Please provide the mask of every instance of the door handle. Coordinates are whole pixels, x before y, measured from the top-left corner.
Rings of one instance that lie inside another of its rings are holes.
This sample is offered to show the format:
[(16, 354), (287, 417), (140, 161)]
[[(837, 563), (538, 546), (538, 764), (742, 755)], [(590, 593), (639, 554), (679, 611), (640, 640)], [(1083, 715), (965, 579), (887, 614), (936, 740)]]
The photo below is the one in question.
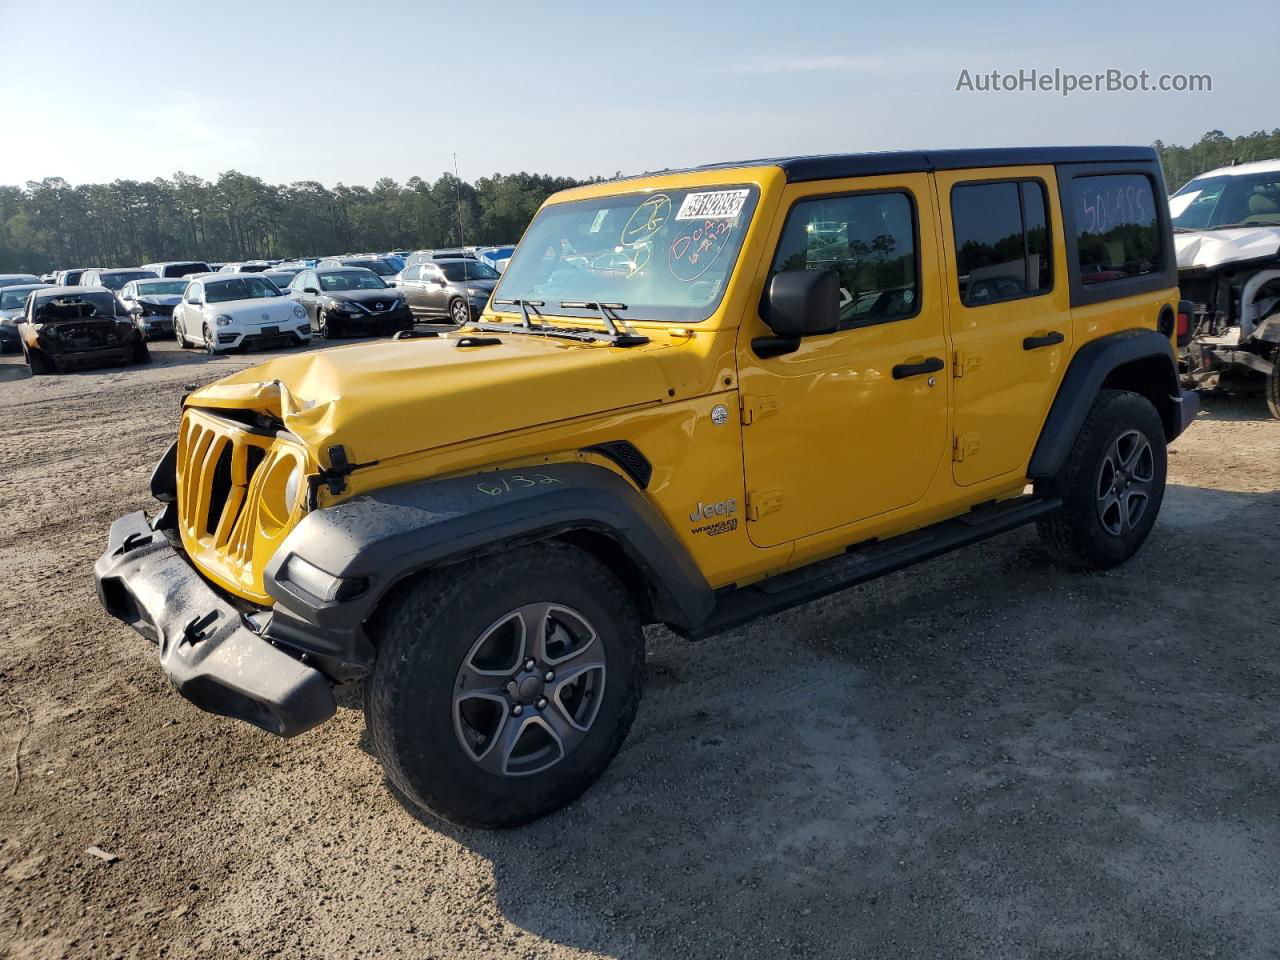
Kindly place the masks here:
[(1064, 342), (1065, 338), (1062, 333), (1056, 331), (1052, 331), (1045, 335), (1028, 337), (1023, 339), (1023, 349), (1028, 351), (1058, 344)]
[(895, 365), (892, 369), (893, 379), (898, 380), (925, 374), (938, 372), (944, 369), (945, 363), (941, 358), (931, 357), (919, 363), (907, 363)]

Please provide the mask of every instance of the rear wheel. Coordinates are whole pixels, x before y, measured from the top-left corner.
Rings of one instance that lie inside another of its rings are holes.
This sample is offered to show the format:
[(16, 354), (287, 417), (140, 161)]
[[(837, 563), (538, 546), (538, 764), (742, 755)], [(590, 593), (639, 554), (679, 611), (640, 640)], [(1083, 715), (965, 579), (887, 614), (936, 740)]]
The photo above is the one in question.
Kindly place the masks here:
[(573, 801), (601, 775), (627, 735), (638, 705), (644, 653), (643, 635), (630, 595), (609, 569), (584, 551), (559, 543), (542, 543), (455, 567), (419, 582), (393, 601), (374, 631), (379, 654), (365, 697), (366, 722), (376, 751), (393, 786), (413, 804), (458, 823), (490, 827), (514, 826), (541, 817)]
[(1163, 425), (1153, 405), (1144, 396), (1120, 390), (1102, 390), (1096, 399), (1058, 476), (1037, 485), (1038, 491), (1063, 499), (1063, 508), (1037, 523), (1040, 533), (1054, 556), (1073, 566), (1104, 570), (1122, 563), (1138, 551), (1149, 534), (1161, 506), (1166, 481), (1167, 453)]
[(185, 329), (181, 321), (175, 319), (175, 336), (179, 344), (180, 348), (185, 349), (189, 348), (191, 344), (185, 334)]

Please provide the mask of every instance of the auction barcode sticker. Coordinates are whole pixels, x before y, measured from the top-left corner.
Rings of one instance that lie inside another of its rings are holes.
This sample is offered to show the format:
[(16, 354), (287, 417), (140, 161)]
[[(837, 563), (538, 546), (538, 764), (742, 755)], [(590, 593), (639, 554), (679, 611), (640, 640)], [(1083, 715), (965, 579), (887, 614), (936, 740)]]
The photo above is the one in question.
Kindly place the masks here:
[(684, 199), (675, 220), (692, 220), (706, 218), (735, 218), (742, 208), (750, 191), (746, 189), (737, 189), (700, 193), (689, 193)]

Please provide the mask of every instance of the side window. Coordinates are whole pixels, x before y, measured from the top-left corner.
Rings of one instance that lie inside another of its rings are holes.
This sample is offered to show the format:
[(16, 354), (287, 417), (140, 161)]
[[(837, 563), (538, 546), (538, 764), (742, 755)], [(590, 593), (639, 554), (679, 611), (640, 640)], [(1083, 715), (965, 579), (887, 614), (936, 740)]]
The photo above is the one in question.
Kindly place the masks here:
[(1151, 179), (1138, 173), (1075, 177), (1071, 182), (1072, 204), (1076, 224), (1077, 266), (1081, 283), (1088, 285), (1156, 273), (1163, 269), (1162, 238)]
[(1003, 181), (999, 182), (957, 185), (952, 190), (951, 203), (959, 294), (963, 305), (973, 307), (1048, 293), (1052, 287), (1046, 192), (1040, 181)]
[(188, 286), (185, 298), (187, 302), (199, 304), (201, 302), (203, 293), (202, 286), (196, 282)]
[(794, 270), (836, 270), (841, 283), (841, 322), (845, 327), (900, 320), (916, 314), (920, 308), (915, 211), (911, 198), (904, 192), (892, 191), (817, 198), (800, 201), (790, 210), (770, 273)]
[(437, 282), (444, 279), (443, 273), (439, 267), (433, 264), (425, 264), (421, 266), (422, 278), (425, 281)]

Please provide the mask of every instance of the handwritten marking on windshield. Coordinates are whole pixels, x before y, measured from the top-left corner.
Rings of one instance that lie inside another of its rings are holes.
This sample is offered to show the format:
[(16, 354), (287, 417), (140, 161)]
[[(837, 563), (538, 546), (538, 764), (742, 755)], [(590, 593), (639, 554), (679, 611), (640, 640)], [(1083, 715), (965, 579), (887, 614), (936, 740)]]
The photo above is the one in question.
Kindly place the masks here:
[(692, 282), (706, 273), (726, 246), (735, 226), (735, 221), (726, 219), (692, 222), (683, 229), (673, 241), (669, 256), (669, 267), (674, 276), (685, 282)]
[(668, 195), (658, 194), (648, 198), (636, 208), (621, 233), (620, 242), (623, 246), (629, 246), (643, 242), (653, 237), (661, 228), (670, 216), (672, 203)]

